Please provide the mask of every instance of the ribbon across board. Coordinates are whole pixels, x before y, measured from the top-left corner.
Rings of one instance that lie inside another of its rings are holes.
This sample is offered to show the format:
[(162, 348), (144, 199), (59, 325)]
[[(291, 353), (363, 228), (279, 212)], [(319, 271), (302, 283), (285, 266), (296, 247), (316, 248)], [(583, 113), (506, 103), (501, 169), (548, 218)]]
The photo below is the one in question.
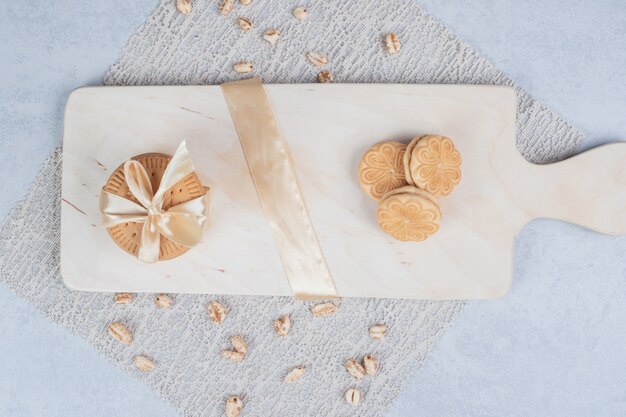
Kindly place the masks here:
[(337, 297), (337, 293), (308, 214), (287, 145), (282, 136), (261, 82), (257, 77), (245, 80), (222, 85), (223, 92), (243, 149), (260, 202), (272, 232), (284, 269), (285, 274), (296, 297), (304, 299), (320, 299)]

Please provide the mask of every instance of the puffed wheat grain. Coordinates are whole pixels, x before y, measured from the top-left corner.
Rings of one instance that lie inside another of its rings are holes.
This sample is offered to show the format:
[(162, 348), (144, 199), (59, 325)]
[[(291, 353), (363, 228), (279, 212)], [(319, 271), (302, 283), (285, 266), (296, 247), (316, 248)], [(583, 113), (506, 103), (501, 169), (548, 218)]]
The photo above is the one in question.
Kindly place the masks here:
[(131, 345), (133, 338), (133, 336), (129, 329), (122, 323), (118, 322), (114, 322), (108, 326), (107, 330), (110, 335), (121, 343), (125, 345)]
[(236, 396), (232, 396), (227, 399), (225, 406), (225, 413), (227, 417), (239, 417), (241, 413), (242, 409), (244, 405), (240, 397)]
[(285, 376), (284, 381), (286, 383), (291, 383), (295, 382), (301, 378), (304, 375), (306, 368), (302, 366), (293, 369)]
[(324, 303), (315, 305), (311, 307), (311, 311), (313, 316), (316, 317), (323, 317), (331, 315), (335, 313), (338, 307), (334, 304), (329, 302), (328, 303)]

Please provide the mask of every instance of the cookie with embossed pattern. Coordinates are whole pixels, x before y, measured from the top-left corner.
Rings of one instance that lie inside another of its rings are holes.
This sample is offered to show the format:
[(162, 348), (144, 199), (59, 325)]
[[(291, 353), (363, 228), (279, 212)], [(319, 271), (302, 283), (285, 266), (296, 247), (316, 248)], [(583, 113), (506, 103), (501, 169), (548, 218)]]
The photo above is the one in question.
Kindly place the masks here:
[(444, 136), (432, 135), (427, 135), (411, 142), (411, 148), (407, 151), (408, 155), (404, 160), (408, 160), (408, 170), (406, 174), (410, 181), (418, 187), (431, 193), (436, 196), (445, 196), (451, 193), (461, 180), (461, 155), (450, 138)]
[(440, 223), (442, 215), (438, 204), (435, 198), (425, 190), (412, 190), (398, 191), (394, 190), (384, 197), (380, 203), (377, 212), (377, 220), (382, 230), (400, 241), (412, 241), (419, 242), (427, 239), (439, 230)]
[(361, 187), (365, 193), (375, 200), (380, 200), (384, 194), (394, 189), (407, 185), (404, 169), (403, 160), (406, 149), (406, 145), (399, 142), (389, 141), (384, 141), (376, 144), (367, 150), (361, 159), (358, 170), (358, 177)]
[[(171, 207), (204, 195), (206, 191), (195, 173), (191, 173), (173, 186), (164, 196), (162, 208), (166, 210)], [(137, 256), (140, 242), (143, 223), (129, 222), (115, 225), (107, 228), (108, 233), (117, 245), (122, 249), (133, 256)], [(144, 167), (149, 177), (153, 190), (157, 190), (166, 168), (172, 157), (166, 154), (154, 153), (148, 153), (131, 158), (141, 163)], [(122, 164), (112, 174), (103, 188), (103, 190), (139, 203), (130, 192), (124, 174), (124, 164)], [(175, 258), (186, 252), (189, 248), (175, 243), (161, 235), (160, 240), (160, 247), (159, 260), (166, 260)]]

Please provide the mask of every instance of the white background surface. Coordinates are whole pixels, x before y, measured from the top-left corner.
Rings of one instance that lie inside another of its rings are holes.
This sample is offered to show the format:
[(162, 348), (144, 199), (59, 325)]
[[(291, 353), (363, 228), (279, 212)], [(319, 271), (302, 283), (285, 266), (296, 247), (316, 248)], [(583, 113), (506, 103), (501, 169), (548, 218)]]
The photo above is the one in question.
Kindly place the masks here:
[[(626, 239), (598, 236), (569, 225), (541, 220), (528, 226), (518, 238), (512, 294), (497, 302), (471, 302), (437, 346), (389, 414), (395, 416), (485, 416), (518, 415), (583, 416), (590, 415), (617, 416), (626, 414), (626, 355), (622, 354), (626, 341), (623, 319), (626, 315)], [(590, 136), (586, 146), (615, 139), (626, 139), (626, 9), (621, 1), (513, 1), (473, 0), (444, 2), (423, 0), (423, 6), (549, 107)], [(42, 161), (61, 139), (62, 110), (68, 93), (77, 86), (98, 83), (134, 30), (155, 7), (149, 2), (140, 5), (116, 0), (41, 2), (3, 2), (0, 13), (0, 191), (0, 219), (4, 217), (28, 187)], [(3, 336), (0, 351), (0, 416), (174, 416), (174, 410), (143, 386), (100, 357), (85, 342), (42, 318), (36, 311), (0, 286), (0, 332)]]

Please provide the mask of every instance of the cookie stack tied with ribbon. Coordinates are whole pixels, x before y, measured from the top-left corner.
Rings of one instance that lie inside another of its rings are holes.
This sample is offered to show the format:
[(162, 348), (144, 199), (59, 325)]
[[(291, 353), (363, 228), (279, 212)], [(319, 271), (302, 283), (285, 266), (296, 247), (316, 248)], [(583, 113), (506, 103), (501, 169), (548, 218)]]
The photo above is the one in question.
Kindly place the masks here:
[(408, 145), (393, 141), (384, 141), (376, 144), (367, 150), (361, 160), (358, 171), (361, 187), (366, 194), (379, 202), (377, 213), (377, 221), (382, 230), (400, 241), (424, 241), (439, 230), (442, 214), (437, 198), (449, 195), (459, 183), (461, 179), (461, 155), (449, 137), (434, 135), (426, 135), (414, 138)]
[(185, 142), (183, 140), (173, 156), (159, 153), (152, 153), (135, 156), (121, 165), (110, 177), (100, 193), (100, 210), (104, 226), (113, 240), (120, 248), (144, 262), (151, 263), (176, 258), (200, 242), (205, 225), (208, 224), (208, 188), (202, 185), (197, 175)]

